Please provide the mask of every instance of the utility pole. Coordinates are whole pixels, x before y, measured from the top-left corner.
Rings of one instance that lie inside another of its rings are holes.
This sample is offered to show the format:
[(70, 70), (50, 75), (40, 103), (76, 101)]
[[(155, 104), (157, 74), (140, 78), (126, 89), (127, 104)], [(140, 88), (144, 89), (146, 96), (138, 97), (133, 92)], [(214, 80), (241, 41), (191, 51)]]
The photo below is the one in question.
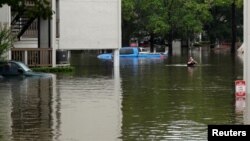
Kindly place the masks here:
[(236, 9), (235, 0), (233, 0), (232, 4), (231, 5), (232, 17), (231, 15), (232, 19), (232, 23), (231, 21), (232, 27), (231, 25), (232, 30), (232, 34), (231, 49), (231, 53), (234, 54), (235, 53), (236, 39)]
[(244, 38), (244, 62), (243, 60), (244, 64), (243, 67), (244, 67), (243, 71), (244, 79), (246, 82), (246, 105), (244, 113), (244, 124), (250, 124), (250, 90), (250, 67), (249, 69), (250, 63), (250, 54), (249, 50), (250, 44), (250, 8), (250, 0), (244, 0)]

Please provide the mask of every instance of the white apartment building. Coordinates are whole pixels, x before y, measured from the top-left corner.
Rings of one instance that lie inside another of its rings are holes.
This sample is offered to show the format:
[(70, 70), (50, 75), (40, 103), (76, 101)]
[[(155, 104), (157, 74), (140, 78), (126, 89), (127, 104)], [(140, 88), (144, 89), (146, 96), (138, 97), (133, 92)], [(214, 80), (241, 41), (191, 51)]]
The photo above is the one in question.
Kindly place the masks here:
[[(30, 66), (57, 66), (57, 58), (61, 50), (80, 50), (113, 49), (116, 56), (119, 55), (119, 49), (121, 45), (121, 0), (50, 0), (54, 13), (51, 19), (45, 19), (37, 17), (27, 19), (23, 13), (13, 13), (10, 6), (4, 5), (0, 10), (0, 23), (9, 25), (16, 34), (19, 40), (15, 42), (14, 46), (11, 50), (8, 56), (8, 59), (23, 61)], [(115, 57), (114, 65), (118, 65), (119, 56)], [(32, 0), (27, 0), (27, 5), (32, 5)]]

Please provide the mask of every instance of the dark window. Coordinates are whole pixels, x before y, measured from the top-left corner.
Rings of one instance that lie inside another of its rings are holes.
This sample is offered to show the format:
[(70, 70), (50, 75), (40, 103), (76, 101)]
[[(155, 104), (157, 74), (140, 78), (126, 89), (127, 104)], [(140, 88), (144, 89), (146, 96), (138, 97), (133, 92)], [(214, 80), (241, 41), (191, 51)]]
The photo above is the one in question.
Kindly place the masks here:
[(17, 64), (13, 63), (9, 63), (10, 65), (10, 73), (13, 74), (18, 74), (19, 73), (18, 70), (20, 68)]
[(120, 54), (134, 54), (133, 51), (132, 47), (131, 49), (122, 49), (120, 50)]

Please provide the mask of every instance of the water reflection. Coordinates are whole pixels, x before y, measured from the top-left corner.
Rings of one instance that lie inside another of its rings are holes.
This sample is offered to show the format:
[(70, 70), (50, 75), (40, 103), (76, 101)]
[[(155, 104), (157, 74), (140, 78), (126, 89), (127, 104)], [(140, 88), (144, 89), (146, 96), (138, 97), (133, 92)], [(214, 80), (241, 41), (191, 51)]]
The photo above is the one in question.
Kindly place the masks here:
[(114, 69), (114, 75), (109, 77), (95, 75), (95, 77), (76, 77), (69, 75), (58, 75), (58, 77), (54, 76), (51, 78), (41, 78), (7, 79), (1, 80), (0, 87), (1, 100), (0, 103), (1, 106), (0, 111), (0, 140), (47, 140), (45, 141), (56, 140), (60, 141), (65, 140), (117, 140), (121, 135), (121, 121), (122, 117), (121, 110), (121, 101), (120, 74), (119, 69)]
[[(224, 52), (207, 52), (210, 50), (197, 48), (191, 50), (181, 51), (181, 56), (174, 55), (166, 60), (165, 64), (160, 63), (156, 64), (139, 66), (136, 76), (132, 75), (130, 71), (123, 71), (128, 68), (121, 69), (123, 95), (122, 106), (123, 115), (122, 138), (124, 140), (207, 140), (207, 124), (243, 124), (242, 119), (242, 115), (235, 114), (234, 95), (234, 81), (238, 78), (242, 77), (242, 64), (235, 60), (228, 54)], [(194, 68), (187, 68), (185, 64), (189, 54), (190, 54), (199, 60), (200, 65)]]
[[(236, 113), (238, 113), (238, 114), (243, 116), (243, 120), (244, 124), (249, 125), (250, 123), (250, 99), (249, 92), (246, 96), (246, 98), (236, 98), (236, 104), (235, 102), (236, 108)], [(243, 54), (239, 52), (238, 52), (237, 56), (237, 60), (239, 60), (242, 65), (244, 62), (244, 54)], [(241, 80), (244, 78), (239, 78), (239, 80)]]
[(179, 120), (177, 121), (173, 121), (171, 124), (170, 122), (166, 130), (167, 134), (164, 138), (170, 140), (204, 140), (204, 137), (207, 136), (206, 131), (207, 129), (205, 124), (203, 123), (196, 122), (191, 120)]
[[(110, 141), (117, 140), (207, 140), (207, 124), (238, 124), (249, 123), (249, 108), (244, 112), (244, 122), (242, 109), (237, 109), (234, 94), (234, 80), (242, 78), (242, 61), (226, 53), (219, 51), (214, 52), (206, 49), (195, 48), (191, 50), (182, 50), (177, 53), (179, 53), (165, 59), (140, 59), (136, 58), (121, 60), (121, 64), (120, 68), (113, 68), (112, 62), (104, 62), (97, 59), (96, 56), (77, 53), (72, 55), (72, 63), (76, 68), (75, 72), (68, 74), (56, 74), (53, 78), (39, 79), (0, 79), (0, 140), (51, 140), (55, 141), (74, 140), (80, 141), (85, 140), (106, 140)], [(185, 63), (190, 53), (195, 57), (201, 65), (193, 68), (186, 67)], [(247, 103), (245, 107), (250, 107)]]
[[(2, 105), (1, 108), (2, 109), (8, 108), (8, 111), (5, 115), (7, 117), (6, 120), (0, 120), (0, 122), (4, 121), (9, 124), (7, 124), (3, 131), (7, 129), (8, 134), (0, 133), (3, 136), (2, 139), (7, 140), (28, 140), (32, 139), (37, 140), (52, 140), (53, 138), (52, 128), (54, 117), (51, 116), (52, 110), (51, 104), (53, 103), (51, 84), (52, 83), (51, 78), (7, 78), (2, 80), (0, 84), (2, 86), (1, 90), (7, 90), (7, 93), (1, 91), (1, 96), (8, 95), (8, 99), (6, 99), (7, 105)], [(3, 114), (4, 116), (3, 112), (0, 112), (1, 118)]]
[(165, 60), (165, 58), (143, 58), (133, 57), (131, 58), (127, 57), (129, 58), (123, 57), (125, 58), (120, 58), (120, 64), (121, 68), (128, 66), (132, 66), (136, 68), (136, 67), (144, 65), (151, 65), (159, 63), (163, 63)]
[(65, 77), (62, 79), (58, 79), (57, 84), (60, 95), (61, 101), (61, 122), (61, 135), (58, 139), (62, 140), (116, 140), (120, 136), (121, 120), (120, 101), (121, 101), (119, 88), (120, 84), (119, 78), (114, 79), (106, 77), (99, 77), (91, 78), (85, 77), (75, 78), (69, 77)]
[(246, 101), (246, 107), (244, 111), (244, 124), (249, 125), (250, 123), (250, 96), (248, 95), (247, 94)]
[[(11, 136), (11, 125), (12, 123), (10, 119), (11, 119), (11, 91), (10, 89), (11, 87), (9, 83), (0, 83), (0, 140), (2, 140), (6, 141), (10, 140)], [(0, 78), (0, 82), (3, 82), (2, 78), (1, 80)]]

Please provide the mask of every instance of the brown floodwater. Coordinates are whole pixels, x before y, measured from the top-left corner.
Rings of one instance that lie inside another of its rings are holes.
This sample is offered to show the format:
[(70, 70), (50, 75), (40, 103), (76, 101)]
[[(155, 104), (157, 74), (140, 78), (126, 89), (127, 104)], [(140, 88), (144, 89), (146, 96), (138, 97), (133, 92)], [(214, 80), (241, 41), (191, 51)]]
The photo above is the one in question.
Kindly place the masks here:
[[(232, 56), (227, 50), (213, 50), (206, 48), (195, 48), (191, 50), (185, 50), (174, 51), (173, 56), (169, 56), (164, 59), (120, 59), (120, 68), (113, 68), (112, 61), (97, 60), (96, 55), (79, 52), (72, 52), (71, 63), (76, 69), (73, 73), (56, 74), (48, 78), (0, 78), (0, 140), (7, 141), (25, 141), (29, 140), (44, 141), (109, 141), (122, 140), (126, 141), (143, 140), (207, 140), (207, 124), (244, 124), (242, 103), (236, 104), (234, 93), (234, 81), (243, 77), (243, 65), (241, 56)], [(185, 63), (189, 55), (193, 56), (199, 64), (195, 67), (186, 67)]]

